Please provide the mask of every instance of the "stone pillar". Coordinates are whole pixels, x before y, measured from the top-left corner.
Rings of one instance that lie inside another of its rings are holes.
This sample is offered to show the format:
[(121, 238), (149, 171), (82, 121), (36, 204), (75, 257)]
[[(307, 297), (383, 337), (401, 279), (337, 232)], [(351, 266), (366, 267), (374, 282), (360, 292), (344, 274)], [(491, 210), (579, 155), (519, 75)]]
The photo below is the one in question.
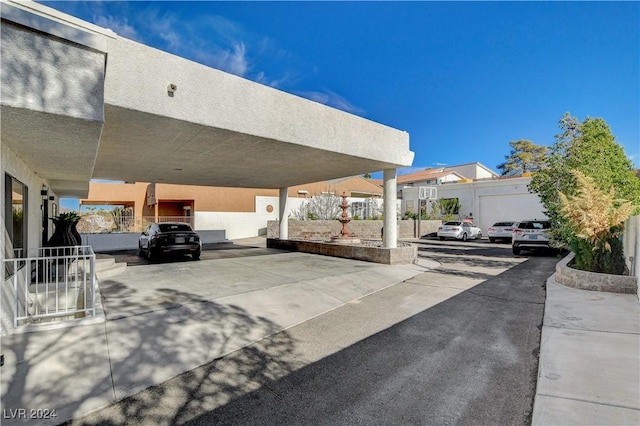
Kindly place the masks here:
[(396, 248), (397, 246), (398, 233), (397, 228), (397, 190), (396, 169), (385, 169), (383, 172), (383, 187), (384, 215), (383, 226), (384, 230), (383, 239), (384, 248)]
[(284, 240), (288, 240), (288, 215), (289, 211), (287, 203), (288, 201), (288, 187), (284, 187), (279, 189), (279, 239)]

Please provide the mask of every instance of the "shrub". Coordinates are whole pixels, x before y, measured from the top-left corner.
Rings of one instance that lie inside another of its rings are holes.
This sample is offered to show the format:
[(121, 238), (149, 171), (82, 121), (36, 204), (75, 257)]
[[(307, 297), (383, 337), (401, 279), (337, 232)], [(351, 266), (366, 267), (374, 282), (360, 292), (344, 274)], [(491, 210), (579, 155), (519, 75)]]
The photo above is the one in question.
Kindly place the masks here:
[(594, 179), (576, 170), (571, 171), (576, 181), (575, 195), (567, 195), (562, 192), (558, 192), (559, 196), (560, 214), (565, 220), (571, 232), (568, 243), (575, 255), (575, 266), (579, 269), (595, 272), (615, 274), (623, 274), (625, 267), (620, 236), (623, 230), (625, 220), (629, 218), (634, 211), (634, 207), (631, 201), (617, 198), (613, 187), (607, 192), (603, 191), (597, 187)]

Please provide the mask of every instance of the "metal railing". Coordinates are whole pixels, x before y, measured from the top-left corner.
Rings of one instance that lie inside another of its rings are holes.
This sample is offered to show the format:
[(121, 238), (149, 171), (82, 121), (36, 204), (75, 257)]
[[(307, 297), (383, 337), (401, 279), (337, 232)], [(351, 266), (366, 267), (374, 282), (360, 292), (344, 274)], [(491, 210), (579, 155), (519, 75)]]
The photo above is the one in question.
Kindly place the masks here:
[(125, 216), (118, 218), (105, 217), (95, 214), (83, 215), (77, 226), (77, 230), (81, 233), (110, 233), (133, 232), (141, 232), (145, 230), (148, 225), (154, 222), (182, 222), (189, 223), (193, 228), (194, 224), (194, 216), (160, 216), (156, 218), (152, 216), (135, 217)]
[(14, 296), (14, 327), (51, 321), (96, 316), (95, 302), (96, 294), (95, 261), (96, 257), (91, 246), (72, 246), (70, 247), (45, 247), (37, 249), (31, 256), (4, 260), (5, 276), (5, 285), (12, 285)]

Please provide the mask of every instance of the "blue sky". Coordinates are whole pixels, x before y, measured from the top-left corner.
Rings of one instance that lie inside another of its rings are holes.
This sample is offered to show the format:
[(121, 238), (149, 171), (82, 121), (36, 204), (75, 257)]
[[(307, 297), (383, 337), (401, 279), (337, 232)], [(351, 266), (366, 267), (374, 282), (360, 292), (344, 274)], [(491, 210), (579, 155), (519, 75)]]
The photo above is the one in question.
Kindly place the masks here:
[(266, 85), (335, 107), (408, 132), (412, 150), (416, 153), (412, 170), (446, 164), (451, 165), (478, 161), (495, 170), (509, 152), (509, 140), (528, 139), (540, 145), (552, 145), (560, 117), (568, 111), (582, 120), (587, 116), (604, 118), (636, 167), (640, 167), (640, 2), (227, 2), (138, 2), (41, 2), (49, 6), (113, 30), (123, 36)]

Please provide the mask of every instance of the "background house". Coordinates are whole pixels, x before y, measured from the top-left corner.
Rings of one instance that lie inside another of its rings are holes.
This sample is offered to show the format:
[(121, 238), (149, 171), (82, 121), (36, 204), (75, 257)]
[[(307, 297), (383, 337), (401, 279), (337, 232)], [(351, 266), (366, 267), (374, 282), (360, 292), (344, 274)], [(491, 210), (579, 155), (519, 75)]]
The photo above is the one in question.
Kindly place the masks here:
[[(428, 214), (433, 212), (431, 202), (439, 200), (450, 200), (460, 206), (453, 215), (460, 219), (470, 219), (482, 229), (483, 234), (487, 235), (488, 228), (496, 222), (508, 220), (519, 220), (545, 217), (544, 209), (537, 195), (528, 192), (528, 185), (531, 181), (531, 176), (504, 177), (499, 175), (479, 162), (459, 165), (427, 169), (398, 177), (399, 198), (401, 198), (401, 213), (417, 213), (422, 206)], [(432, 199), (420, 199), (420, 187), (431, 188)]]
[[(80, 200), (80, 208), (84, 218), (78, 228), (87, 233), (105, 232), (114, 230), (137, 232), (141, 231), (145, 224), (156, 221), (182, 221), (191, 223), (197, 230), (223, 230), (225, 238), (232, 239), (261, 235), (266, 233), (267, 221), (278, 219), (279, 200), (278, 189), (237, 188), (138, 182), (134, 183), (120, 183), (90, 182), (88, 197)], [(360, 176), (353, 176), (345, 178), (312, 183), (290, 187), (288, 191), (289, 201), (292, 213), (299, 208), (301, 204), (315, 196), (323, 194), (346, 195), (352, 208), (351, 215), (366, 218), (376, 209), (380, 207), (383, 191), (381, 187)], [(97, 214), (94, 210), (100, 206), (121, 207), (126, 213), (117, 219), (120, 223), (113, 223), (110, 216), (107, 221), (103, 220), (104, 212)]]
[(528, 186), (531, 181), (531, 176), (517, 176), (513, 177), (502, 177), (479, 179), (463, 179), (453, 182), (436, 185), (427, 185), (435, 188), (435, 195), (433, 199), (419, 200), (420, 186), (402, 187), (401, 212), (419, 212), (419, 206), (423, 206), (428, 214), (432, 212), (431, 202), (438, 200), (455, 200), (460, 206), (455, 216), (460, 219), (470, 219), (482, 229), (483, 235), (487, 235), (488, 228), (496, 222), (500, 221), (545, 218), (544, 208), (537, 194), (528, 192)]

